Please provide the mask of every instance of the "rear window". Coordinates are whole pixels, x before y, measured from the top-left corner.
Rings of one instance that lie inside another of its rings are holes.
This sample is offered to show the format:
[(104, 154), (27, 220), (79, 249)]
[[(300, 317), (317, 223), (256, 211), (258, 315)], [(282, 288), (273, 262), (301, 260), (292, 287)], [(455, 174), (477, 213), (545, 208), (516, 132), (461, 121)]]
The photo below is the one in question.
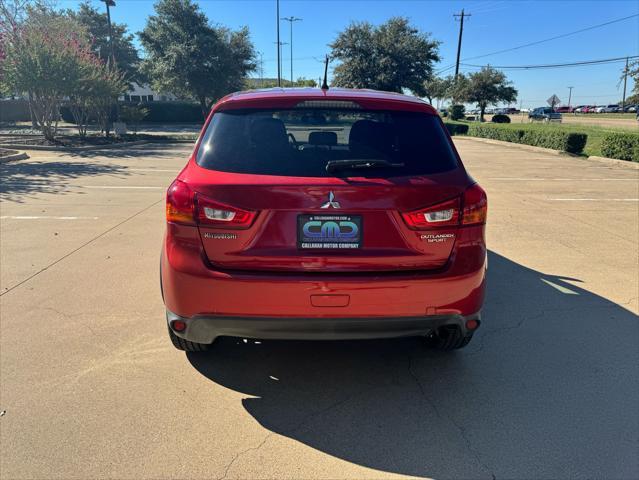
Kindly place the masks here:
[[(204, 135), (195, 161), (204, 168), (228, 172), (306, 177), (349, 176), (387, 177), (432, 174), (448, 171), (457, 167), (457, 160), (438, 117), (422, 113), (404, 112), (324, 109), (292, 109), (288, 110), (248, 110), (224, 111), (215, 113)], [(394, 164), (393, 167), (379, 167), (368, 169), (341, 169), (329, 173), (326, 167), (329, 162), (360, 159), (381, 160)]]

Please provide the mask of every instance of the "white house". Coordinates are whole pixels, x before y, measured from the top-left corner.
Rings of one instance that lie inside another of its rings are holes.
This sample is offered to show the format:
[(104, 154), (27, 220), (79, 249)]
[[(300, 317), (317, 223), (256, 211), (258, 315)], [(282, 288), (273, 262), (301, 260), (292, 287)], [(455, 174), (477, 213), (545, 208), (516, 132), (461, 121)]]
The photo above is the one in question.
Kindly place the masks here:
[(139, 85), (134, 82), (133, 88), (124, 95), (119, 98), (119, 100), (135, 102), (169, 101), (175, 101), (179, 99), (171, 94), (159, 94), (153, 90), (149, 85)]

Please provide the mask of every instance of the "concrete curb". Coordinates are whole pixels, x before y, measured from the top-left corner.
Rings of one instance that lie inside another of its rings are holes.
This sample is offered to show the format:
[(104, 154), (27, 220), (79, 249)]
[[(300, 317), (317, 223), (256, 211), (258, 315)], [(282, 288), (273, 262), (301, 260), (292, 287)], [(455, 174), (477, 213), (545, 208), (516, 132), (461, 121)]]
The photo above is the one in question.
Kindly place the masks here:
[(12, 161), (16, 161), (26, 159), (30, 157), (24, 152), (20, 153), (18, 153), (10, 155), (0, 157), (0, 163), (4, 163)]
[(459, 139), (463, 139), (496, 145), (513, 147), (529, 151), (553, 155), (570, 157), (585, 160), (590, 160), (606, 164), (610, 166), (618, 166), (626, 168), (639, 170), (639, 163), (637, 162), (609, 158), (605, 157), (593, 156), (585, 157), (567, 152), (560, 151), (546, 148), (496, 140), (469, 136), (457, 135), (452, 137), (454, 140)]
[(453, 140), (462, 139), (502, 146), (512, 147), (534, 152), (543, 153), (560, 156), (579, 157), (577, 155), (566, 152), (540, 147), (516, 143), (483, 138), (463, 135), (457, 135), (453, 137)]
[(605, 157), (595, 156), (589, 156), (587, 160), (591, 160), (606, 164), (610, 166), (619, 166), (630, 169), (639, 170), (639, 162), (624, 160), (614, 159)]
[(5, 144), (0, 145), (2, 148), (22, 150), (52, 151), (57, 152), (74, 152), (100, 150), (118, 148), (122, 148), (141, 145), (152, 142), (148, 140), (140, 140), (138, 141), (113, 144), (90, 146), (68, 147), (60, 147), (36, 145)]

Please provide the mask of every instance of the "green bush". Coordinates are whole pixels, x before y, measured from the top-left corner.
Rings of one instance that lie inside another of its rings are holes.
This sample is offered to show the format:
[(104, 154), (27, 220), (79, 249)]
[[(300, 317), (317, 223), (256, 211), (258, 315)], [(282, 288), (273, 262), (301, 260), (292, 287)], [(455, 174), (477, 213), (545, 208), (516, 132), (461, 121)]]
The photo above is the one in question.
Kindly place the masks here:
[[(126, 107), (143, 107), (148, 110), (148, 114), (144, 119), (144, 123), (204, 123), (204, 118), (199, 104), (188, 102), (174, 101), (176, 102), (162, 101), (154, 101), (152, 102), (137, 103), (129, 102), (119, 102), (122, 115), (122, 109)], [(61, 118), (66, 122), (71, 123), (75, 122), (68, 105), (63, 105), (60, 109)], [(112, 120), (115, 120), (115, 106), (112, 115)], [(91, 117), (91, 123), (95, 122), (95, 118)]]
[(450, 114), (450, 118), (453, 120), (459, 120), (464, 118), (464, 113), (465, 109), (464, 105), (454, 105), (451, 107)]
[(469, 129), (469, 125), (465, 124), (458, 123), (444, 122), (445, 125), (448, 131), (451, 136), (458, 135), (463, 135), (467, 134)]
[(492, 116), (491, 122), (496, 123), (511, 123), (511, 119), (508, 115), (500, 114), (496, 114)]
[(141, 104), (150, 111), (143, 121), (151, 123), (204, 123), (204, 118), (200, 107), (197, 103), (185, 102), (154, 101)]
[(526, 132), (522, 137), (522, 143), (577, 154), (582, 153), (587, 141), (587, 134), (569, 132), (558, 130), (531, 130)]
[(610, 158), (639, 162), (639, 135), (632, 133), (611, 133), (604, 136), (602, 140), (601, 150), (603, 156)]
[(71, 123), (75, 123), (75, 120), (68, 105), (62, 105), (59, 110), (60, 114), (61, 117), (64, 122)]
[(24, 99), (16, 99), (14, 100), (8, 99), (6, 100), (0, 100), (0, 123), (7, 122), (24, 121), (28, 121), (31, 119), (28, 102)]
[(561, 130), (541, 129), (525, 129), (507, 128), (491, 125), (471, 124), (468, 131), (468, 135), (477, 137), (486, 138), (547, 148), (578, 154), (582, 153), (587, 141), (587, 134), (570, 132)]
[(510, 142), (517, 143), (522, 143), (521, 138), (523, 135), (523, 130), (513, 129), (505, 129), (483, 124), (471, 124), (468, 133), (468, 135), (477, 137), (486, 138)]
[[(64, 122), (75, 124), (75, 120), (68, 104), (63, 104), (65, 105), (61, 105), (59, 110), (60, 116)], [(117, 118), (117, 113), (115, 105), (113, 105), (110, 118), (111, 121), (115, 121)], [(88, 118), (90, 124), (95, 124), (97, 121), (95, 114), (91, 112)]]
[(122, 105), (120, 108), (120, 118), (132, 127), (133, 131), (137, 133), (137, 129), (140, 123), (148, 116), (149, 112), (149, 108), (138, 105)]

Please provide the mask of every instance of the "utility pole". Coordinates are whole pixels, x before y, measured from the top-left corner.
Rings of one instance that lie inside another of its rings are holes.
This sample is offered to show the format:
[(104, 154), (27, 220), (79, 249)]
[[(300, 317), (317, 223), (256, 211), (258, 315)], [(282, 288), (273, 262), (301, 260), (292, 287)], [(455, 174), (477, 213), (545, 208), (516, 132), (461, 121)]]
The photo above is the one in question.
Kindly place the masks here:
[[(279, 42), (278, 49), (278, 76), (283, 71), (282, 66), (282, 59), (283, 61), (282, 54), (282, 46), (284, 45), (288, 45), (288, 42)], [(281, 86), (281, 77), (282, 76), (278, 77), (278, 86)]]
[(111, 22), (110, 13), (110, 7), (116, 5), (114, 0), (100, 0), (105, 3), (106, 7), (108, 25), (109, 41), (110, 55), (110, 59), (112, 63), (112, 66), (115, 66), (115, 58), (113, 40), (112, 26)]
[[(108, 27), (109, 37), (110, 58), (106, 65), (109, 66), (113, 69), (117, 68), (114, 50), (113, 34), (110, 13), (110, 7), (115, 6), (115, 0), (100, 0), (105, 3), (106, 7)], [(115, 105), (116, 115), (116, 119), (119, 123), (120, 119), (120, 107), (116, 97)]]
[(472, 14), (465, 14), (464, 9), (462, 9), (460, 14), (456, 14), (452, 15), (456, 18), (459, 17), (460, 19), (460, 26), (458, 44), (455, 73), (455, 77), (456, 79), (459, 73), (460, 56), (462, 40), (464, 20), (465, 17), (470, 17)]
[(276, 40), (277, 48), (277, 83), (278, 87), (281, 87), (281, 61), (280, 57), (281, 57), (280, 28), (279, 0), (276, 0), (276, 10), (277, 32), (277, 42)]
[(624, 72), (624, 85), (623, 89), (622, 108), (622, 113), (625, 109), (626, 91), (626, 90), (628, 71), (628, 58), (627, 56), (626, 60)]
[(260, 65), (259, 69), (260, 79), (260, 87), (262, 87), (264, 83), (264, 78), (263, 59), (263, 52), (258, 52), (258, 54), (260, 58), (259, 65)]
[(281, 20), (289, 21), (290, 25), (290, 77), (291, 85), (293, 82), (293, 23), (297, 21), (301, 21), (304, 19), (291, 16), (289, 17), (283, 17)]
[(568, 107), (572, 106), (571, 105), (571, 99), (572, 89), (575, 87), (571, 86), (568, 86), (570, 87), (566, 87), (569, 89), (569, 92)]

